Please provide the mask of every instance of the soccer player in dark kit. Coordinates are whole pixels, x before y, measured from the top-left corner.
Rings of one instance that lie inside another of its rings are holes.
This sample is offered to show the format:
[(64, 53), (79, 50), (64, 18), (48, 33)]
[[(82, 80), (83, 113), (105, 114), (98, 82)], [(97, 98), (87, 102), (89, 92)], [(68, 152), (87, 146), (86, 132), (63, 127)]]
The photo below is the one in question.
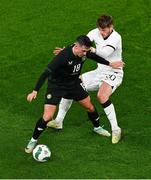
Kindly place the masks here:
[(25, 153), (31, 153), (36, 145), (39, 137), (46, 128), (47, 123), (52, 119), (54, 114), (56, 110), (56, 107), (59, 103), (62, 97), (69, 99), (73, 99), (79, 102), (79, 104), (87, 110), (88, 116), (92, 123), (94, 127), (93, 131), (101, 135), (104, 134), (110, 136), (110, 133), (104, 129), (99, 125), (99, 116), (96, 109), (92, 103), (88, 94), (83, 85), (81, 80), (79, 76), (81, 72), (82, 66), (86, 59), (89, 58), (99, 63), (104, 64), (113, 68), (118, 68), (123, 67), (124, 63), (119, 60), (113, 63), (110, 63), (104, 59), (95, 54), (90, 51), (92, 43), (88, 37), (84, 35), (80, 35), (82, 36), (77, 37), (76, 42), (72, 45), (67, 46), (65, 49), (56, 56), (53, 59), (48, 65), (44, 72), (41, 75), (33, 91), (27, 96), (27, 100), (30, 102), (35, 99), (39, 90), (47, 78), (48, 82), (47, 91), (45, 97), (44, 111), (43, 115), (37, 122), (31, 139), (27, 145), (25, 149)]

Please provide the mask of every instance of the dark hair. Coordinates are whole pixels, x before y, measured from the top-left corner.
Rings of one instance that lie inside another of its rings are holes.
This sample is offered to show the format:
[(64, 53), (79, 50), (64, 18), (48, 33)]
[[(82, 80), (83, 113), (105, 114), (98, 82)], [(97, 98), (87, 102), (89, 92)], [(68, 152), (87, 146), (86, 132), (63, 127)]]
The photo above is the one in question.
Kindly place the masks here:
[(101, 15), (97, 20), (97, 27), (99, 27), (103, 29), (111, 26), (112, 24), (113, 26), (113, 20), (112, 16), (108, 15)]
[(91, 47), (92, 45), (92, 43), (90, 39), (88, 39), (90, 38), (85, 35), (81, 35), (76, 38), (76, 42), (77, 42), (82, 46)]

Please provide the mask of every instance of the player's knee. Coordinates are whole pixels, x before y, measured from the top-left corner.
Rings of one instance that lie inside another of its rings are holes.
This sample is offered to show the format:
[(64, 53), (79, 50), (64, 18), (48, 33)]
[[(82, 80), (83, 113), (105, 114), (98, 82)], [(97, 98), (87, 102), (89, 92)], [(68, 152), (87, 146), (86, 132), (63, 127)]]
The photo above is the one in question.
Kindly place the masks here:
[(43, 117), (44, 121), (49, 121), (53, 118), (51, 114), (49, 113), (44, 113)]
[(89, 104), (88, 108), (87, 106), (87, 111), (90, 112), (94, 112), (95, 108), (94, 108), (93, 104)]
[(108, 97), (103, 93), (99, 93), (98, 92), (97, 97), (100, 103), (105, 103), (108, 99)]

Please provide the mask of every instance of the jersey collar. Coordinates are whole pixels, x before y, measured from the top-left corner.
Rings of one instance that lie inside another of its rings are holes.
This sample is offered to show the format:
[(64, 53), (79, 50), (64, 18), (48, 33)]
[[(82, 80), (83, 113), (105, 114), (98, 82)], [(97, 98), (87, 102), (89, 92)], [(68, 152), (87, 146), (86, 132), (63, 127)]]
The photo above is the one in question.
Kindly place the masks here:
[(113, 32), (113, 29), (112, 32), (106, 37), (102, 39), (107, 40), (109, 37)]

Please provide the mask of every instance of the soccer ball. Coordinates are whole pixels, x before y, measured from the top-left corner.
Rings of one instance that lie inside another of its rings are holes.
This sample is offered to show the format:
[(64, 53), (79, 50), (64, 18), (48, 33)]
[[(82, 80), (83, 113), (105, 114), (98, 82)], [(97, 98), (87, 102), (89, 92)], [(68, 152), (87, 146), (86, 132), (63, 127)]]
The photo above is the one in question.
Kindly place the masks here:
[(34, 148), (33, 153), (33, 157), (36, 161), (41, 162), (45, 162), (49, 160), (51, 156), (51, 152), (47, 146), (42, 144), (40, 145), (38, 145)]

